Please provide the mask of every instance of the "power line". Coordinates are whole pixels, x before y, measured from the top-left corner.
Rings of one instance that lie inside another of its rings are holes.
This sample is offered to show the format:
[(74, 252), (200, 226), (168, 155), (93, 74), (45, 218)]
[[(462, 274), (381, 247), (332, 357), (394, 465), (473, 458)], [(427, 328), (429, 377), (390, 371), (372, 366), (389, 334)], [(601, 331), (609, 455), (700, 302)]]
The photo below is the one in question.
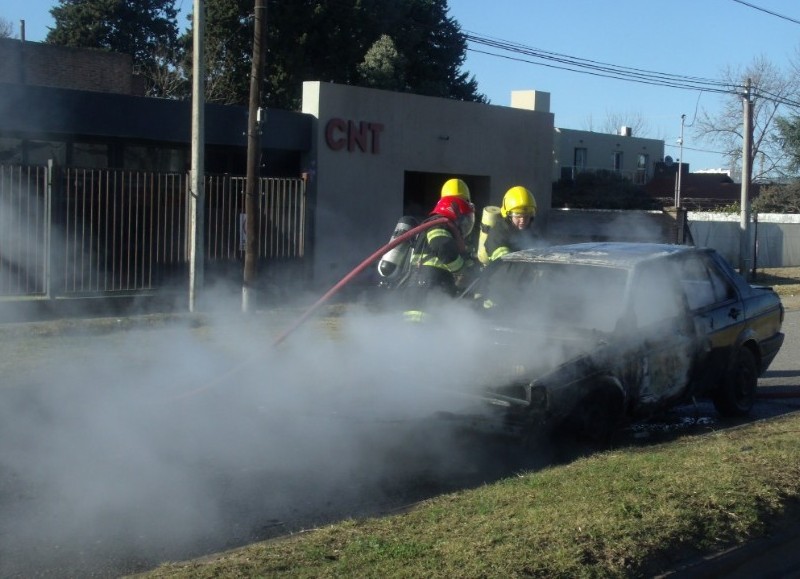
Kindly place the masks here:
[(769, 10), (749, 3), (742, 0), (733, 0), (733, 1), (749, 7), (766, 13), (788, 21), (798, 24), (800, 24), (800, 21), (794, 19), (777, 13)]
[(760, 97), (766, 100), (770, 100), (775, 103), (800, 108), (800, 102), (798, 101), (792, 100), (782, 95), (776, 94), (762, 88), (754, 88), (753, 91), (755, 97)]
[[(723, 151), (718, 151), (706, 149), (690, 147), (684, 145), (683, 148), (685, 150), (708, 153), (723, 155), (729, 154), (729, 152)], [(680, 148), (680, 145), (671, 144), (666, 142), (663, 146), (671, 148)]]
[(666, 73), (611, 64), (542, 50), (503, 40), (486, 37), (470, 32), (464, 32), (468, 42), (523, 56), (512, 56), (468, 47), (468, 51), (524, 62), (531, 64), (619, 80), (675, 88), (728, 94), (738, 92), (738, 87), (722, 81), (698, 77)]
[[(503, 54), (497, 52), (468, 47), (468, 51), (540, 66), (636, 83), (680, 89), (723, 94), (741, 95), (745, 87), (723, 81), (701, 77), (673, 74), (611, 64), (543, 50), (504, 40), (482, 36), (474, 32), (462, 31), (466, 39), (471, 44), (481, 45), (512, 54)], [(758, 87), (753, 87), (753, 96), (768, 100), (780, 105), (800, 108), (800, 102)]]

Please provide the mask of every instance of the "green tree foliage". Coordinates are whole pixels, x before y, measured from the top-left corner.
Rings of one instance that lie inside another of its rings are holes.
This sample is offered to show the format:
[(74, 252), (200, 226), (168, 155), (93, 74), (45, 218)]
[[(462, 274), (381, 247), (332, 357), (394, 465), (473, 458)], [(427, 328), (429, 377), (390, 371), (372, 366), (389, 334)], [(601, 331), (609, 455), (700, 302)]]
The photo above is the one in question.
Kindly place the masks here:
[(49, 43), (82, 48), (97, 48), (131, 55), (135, 64), (139, 66), (149, 81), (149, 93), (158, 95), (161, 89), (153, 86), (152, 79), (165, 74), (170, 68), (174, 69), (175, 51), (178, 35), (176, 0), (61, 0), (50, 11), (56, 23), (45, 39)]
[(363, 62), (358, 65), (358, 69), (362, 83), (366, 86), (388, 90), (401, 91), (405, 89), (405, 79), (404, 75), (405, 59), (399, 54), (391, 37), (387, 35), (383, 35), (370, 47), (365, 56)]
[[(204, 42), (206, 51), (206, 97), (209, 102), (216, 102), (224, 104), (246, 104), (249, 97), (249, 81), (252, 59), (253, 27), (254, 19), (253, 14), (254, 4), (253, 0), (206, 0), (206, 13)], [(181, 39), (188, 56), (186, 63), (190, 67), (192, 42), (190, 31)], [(186, 72), (187, 79), (191, 77), (191, 71)]]
[(766, 185), (761, 187), (758, 197), (752, 201), (752, 211), (762, 213), (791, 213), (795, 214), (800, 213), (800, 180), (794, 180), (786, 183), (782, 183)]
[[(477, 92), (477, 81), (461, 70), (466, 55), (466, 41), (456, 21), (449, 17), (447, 0), (295, 0), (291, 2), (268, 2), (267, 19), (267, 49), (262, 104), (275, 108), (296, 109), (300, 106), (303, 81), (314, 80), (380, 88), (486, 103), (485, 96)], [(210, 101), (245, 104), (249, 96), (249, 79), (253, 34), (252, 1), (207, 0), (206, 32), (208, 83), (207, 95)], [(183, 40), (184, 46), (191, 46), (190, 31)]]
[(784, 151), (788, 157), (788, 168), (792, 173), (796, 173), (800, 172), (800, 116), (796, 115), (778, 118), (776, 122), (780, 134), (781, 142)]

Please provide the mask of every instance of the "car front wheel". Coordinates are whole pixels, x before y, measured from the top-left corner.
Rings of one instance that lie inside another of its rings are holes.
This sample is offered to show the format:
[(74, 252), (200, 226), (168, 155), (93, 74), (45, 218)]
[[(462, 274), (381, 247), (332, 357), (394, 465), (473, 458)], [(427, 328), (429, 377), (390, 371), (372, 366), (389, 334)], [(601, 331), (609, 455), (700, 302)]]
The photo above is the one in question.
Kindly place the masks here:
[(756, 361), (752, 351), (743, 346), (739, 352), (735, 361), (717, 390), (713, 394), (712, 399), (715, 407), (719, 414), (725, 417), (739, 417), (747, 415), (752, 409), (755, 403), (758, 375), (758, 371)]

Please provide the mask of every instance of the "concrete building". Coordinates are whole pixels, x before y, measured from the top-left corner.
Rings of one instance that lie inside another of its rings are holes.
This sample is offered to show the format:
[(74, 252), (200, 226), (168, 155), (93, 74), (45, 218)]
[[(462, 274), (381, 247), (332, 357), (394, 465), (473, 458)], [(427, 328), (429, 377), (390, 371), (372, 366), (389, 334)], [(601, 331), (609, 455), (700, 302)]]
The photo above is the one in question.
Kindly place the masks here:
[(476, 208), (499, 204), (505, 191), (513, 185), (525, 185), (533, 191), (541, 208), (541, 223), (545, 222), (550, 203), (554, 116), (548, 111), (519, 109), (317, 82), (305, 82), (303, 96), (303, 112), (312, 115), (312, 148), (308, 155), (309, 194), (315, 208), (313, 218), (314, 238), (327, 241), (315, 245), (314, 264), (315, 280), (344, 273), (370, 252), (385, 243), (399, 217), (406, 214), (424, 217), (438, 199), (441, 186), (449, 177), (460, 177), (469, 185)]

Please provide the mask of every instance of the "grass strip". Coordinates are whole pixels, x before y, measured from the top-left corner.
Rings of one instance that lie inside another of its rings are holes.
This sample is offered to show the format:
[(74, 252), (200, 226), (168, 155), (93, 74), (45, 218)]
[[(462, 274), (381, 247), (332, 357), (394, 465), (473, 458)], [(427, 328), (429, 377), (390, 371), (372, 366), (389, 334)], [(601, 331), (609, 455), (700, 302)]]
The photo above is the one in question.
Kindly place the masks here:
[(656, 446), (609, 451), (543, 470), (519, 474), (495, 484), (435, 497), (400, 515), (356, 521), (350, 520), (285, 538), (258, 543), (198, 561), (166, 564), (141, 577), (243, 578), (276, 576), (295, 577), (612, 577), (649, 576), (691, 558), (726, 548), (769, 533), (773, 524), (789, 515), (795, 517), (800, 484), (800, 416), (789, 416)]

